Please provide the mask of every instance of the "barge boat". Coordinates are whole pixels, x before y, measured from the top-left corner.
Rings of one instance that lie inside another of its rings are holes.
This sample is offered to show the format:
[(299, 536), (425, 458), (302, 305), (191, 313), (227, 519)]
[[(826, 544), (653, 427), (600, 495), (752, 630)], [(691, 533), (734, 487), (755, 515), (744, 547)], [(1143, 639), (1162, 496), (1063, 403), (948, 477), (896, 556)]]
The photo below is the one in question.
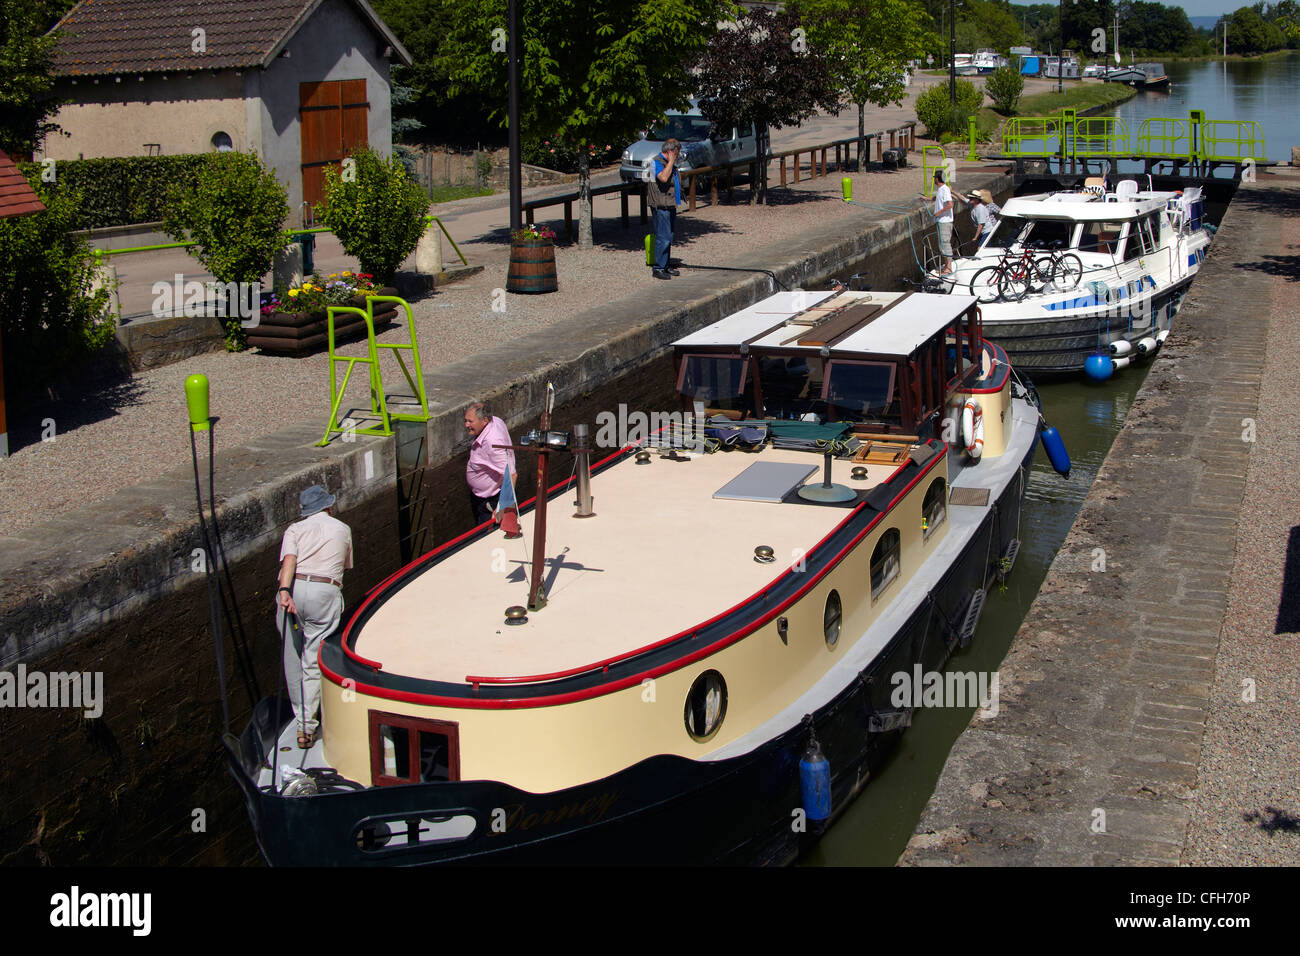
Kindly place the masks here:
[(971, 641), (990, 582), (1009, 572), (1018, 551), (1020, 512), (1041, 418), (1031, 386), (1020, 384), (1002, 349), (982, 337), (979, 306), (973, 296), (841, 291), (779, 293), (674, 343), (679, 411), (642, 436), (553, 430), (548, 412), (517, 454), (576, 446), (576, 474), (520, 508), (521, 542), (486, 523), (419, 558), (373, 588), (321, 651), (323, 737), (305, 752), (294, 747), (296, 728), (286, 701), (264, 698), (240, 737), (224, 738), (231, 771), (243, 790), (259, 847), (272, 865), (373, 865), (488, 862), (788, 864), (807, 848), (871, 778), (910, 721), (917, 700), (897, 695), (898, 675), (939, 671), (955, 649)]

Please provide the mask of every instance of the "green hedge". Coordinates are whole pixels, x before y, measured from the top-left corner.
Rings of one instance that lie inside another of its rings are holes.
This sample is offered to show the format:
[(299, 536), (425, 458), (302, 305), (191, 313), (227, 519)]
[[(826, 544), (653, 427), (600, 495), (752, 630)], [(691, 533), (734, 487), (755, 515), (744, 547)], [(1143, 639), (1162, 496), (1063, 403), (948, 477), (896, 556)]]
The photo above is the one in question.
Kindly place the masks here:
[[(116, 157), (56, 161), (54, 182), (45, 184), (47, 189), (71, 188), (82, 195), (80, 228), (106, 227), (160, 221), (165, 217), (166, 195), (174, 185), (186, 190), (192, 188), (201, 169), (217, 154)], [(19, 164), (25, 173), (40, 175), (45, 169), (40, 162)]]

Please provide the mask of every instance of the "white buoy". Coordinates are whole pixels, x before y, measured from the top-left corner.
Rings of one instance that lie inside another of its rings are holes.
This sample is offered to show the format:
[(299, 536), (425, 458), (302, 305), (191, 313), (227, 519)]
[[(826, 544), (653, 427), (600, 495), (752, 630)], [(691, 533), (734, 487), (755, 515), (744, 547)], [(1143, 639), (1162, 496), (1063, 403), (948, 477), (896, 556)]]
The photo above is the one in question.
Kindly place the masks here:
[(1112, 359), (1115, 370), (1119, 370), (1128, 366), (1133, 359), (1129, 356), (1124, 356), (1116, 358)]
[(1129, 354), (1132, 349), (1132, 345), (1126, 340), (1121, 339), (1110, 343), (1109, 349), (1112, 356), (1124, 356)]
[(1148, 336), (1139, 340), (1137, 344), (1137, 350), (1140, 355), (1148, 355), (1154, 352), (1158, 348), (1159, 344), (1155, 338)]
[(1169, 335), (1171, 330), (1165, 329), (1159, 332), (1156, 337), (1159, 344), (1163, 344)]

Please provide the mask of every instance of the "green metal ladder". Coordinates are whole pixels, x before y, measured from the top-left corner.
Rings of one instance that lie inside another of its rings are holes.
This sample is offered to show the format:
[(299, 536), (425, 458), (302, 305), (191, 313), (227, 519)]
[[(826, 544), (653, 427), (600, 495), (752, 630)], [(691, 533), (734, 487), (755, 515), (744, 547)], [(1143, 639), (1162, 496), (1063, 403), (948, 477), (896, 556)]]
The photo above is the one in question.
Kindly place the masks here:
[[(365, 310), (350, 306), (329, 306), (327, 312), (331, 405), (330, 416), (324, 435), (318, 446), (327, 446), (333, 435), (345, 432), (383, 437), (394, 435), (391, 424), (395, 420), (426, 422), (429, 415), (413, 317), (409, 303), (397, 296), (372, 296), (367, 298)], [(351, 376), (357, 364), (369, 365), (369, 385), (372, 415), (380, 420), (380, 425), (343, 429), (338, 420), (339, 410)], [(414, 395), (418, 397), (421, 409), (419, 413), (400, 413), (389, 410), (383, 386), (379, 362), (379, 349), (392, 350)], [(335, 328), (335, 315), (349, 312), (361, 315), (367, 326), (367, 354), (362, 358), (336, 355)], [(393, 302), (405, 309), (410, 343), (377, 343), (375, 339), (373, 307), (376, 302)], [(337, 380), (337, 365), (340, 361), (348, 364), (340, 386)], [(415, 369), (414, 377), (402, 354), (411, 351)]]

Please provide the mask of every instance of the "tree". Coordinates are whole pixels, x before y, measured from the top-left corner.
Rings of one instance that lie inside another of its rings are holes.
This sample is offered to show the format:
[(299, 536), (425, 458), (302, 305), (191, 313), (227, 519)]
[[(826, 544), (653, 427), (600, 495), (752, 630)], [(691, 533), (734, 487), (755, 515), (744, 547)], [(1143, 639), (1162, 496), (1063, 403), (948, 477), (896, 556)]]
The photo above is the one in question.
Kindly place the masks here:
[(858, 108), (859, 168), (865, 148), (865, 104), (870, 103), (880, 106), (899, 103), (906, 94), (906, 69), (908, 61), (921, 58), (936, 40), (929, 28), (929, 20), (922, 7), (910, 0), (793, 0), (786, 5), (806, 29), (810, 47), (824, 52), (836, 75), (840, 88)]
[(372, 274), (386, 284), (391, 282), (400, 264), (415, 248), (424, 230), (429, 200), (417, 183), (408, 178), (405, 167), (398, 157), (386, 161), (370, 148), (355, 151), (350, 158), (355, 164), (354, 172), (346, 176), (332, 168), (326, 168), (325, 209), (321, 220), (340, 241), (345, 251), (359, 260), (361, 271)]
[[(213, 155), (190, 189), (174, 187), (168, 197), (163, 229), (175, 240), (195, 242), (192, 253), (219, 283), (257, 283), (270, 270), (276, 253), (288, 244), (289, 238), (283, 227), (289, 213), (285, 188), (253, 153), (227, 152)], [(237, 309), (229, 309), (226, 320), (226, 345), (230, 351), (243, 350), (245, 337)]]
[(806, 41), (797, 18), (790, 12), (775, 13), (758, 7), (739, 16), (734, 26), (729, 25), (715, 32), (695, 64), (698, 75), (700, 109), (718, 128), (743, 127), (754, 122), (757, 133), (758, 177), (757, 202), (766, 203), (770, 128), (797, 124), (822, 109), (837, 114), (841, 108), (839, 84), (824, 51), (813, 48)]
[(45, 212), (0, 219), (0, 323), (4, 344), (4, 377), (10, 395), (16, 398), (34, 387), (47, 385), (58, 372), (101, 349), (114, 336), (115, 320), (108, 312), (109, 289), (93, 289), (94, 270), (87, 241), (79, 235), (82, 197), (76, 189), (42, 183), (38, 166), (28, 170), (27, 179), (46, 207)]
[[(704, 46), (731, 4), (725, 0), (605, 0), (597, 5), (575, 0), (519, 0), (522, 57), (520, 134), (547, 140), (577, 152), (579, 159), (579, 247), (591, 247), (590, 157), (597, 149), (633, 139), (636, 130), (648, 126), (667, 109), (686, 109), (696, 83), (685, 66)], [(463, 0), (443, 42), (440, 67), (450, 78), (449, 95), (471, 92), (482, 96), (492, 117), (507, 124), (507, 65), (504, 5), (500, 0)]]
[(52, 13), (41, 0), (0, 0), (0, 149), (16, 156), (29, 156), (49, 134), (60, 128), (49, 119), (60, 107), (53, 94), (54, 84), (52, 72), (56, 35), (45, 33)]
[(1267, 48), (1267, 35), (1264, 21), (1253, 8), (1243, 7), (1236, 10), (1231, 16), (1228, 31), (1228, 52), (1246, 54), (1265, 52)]

